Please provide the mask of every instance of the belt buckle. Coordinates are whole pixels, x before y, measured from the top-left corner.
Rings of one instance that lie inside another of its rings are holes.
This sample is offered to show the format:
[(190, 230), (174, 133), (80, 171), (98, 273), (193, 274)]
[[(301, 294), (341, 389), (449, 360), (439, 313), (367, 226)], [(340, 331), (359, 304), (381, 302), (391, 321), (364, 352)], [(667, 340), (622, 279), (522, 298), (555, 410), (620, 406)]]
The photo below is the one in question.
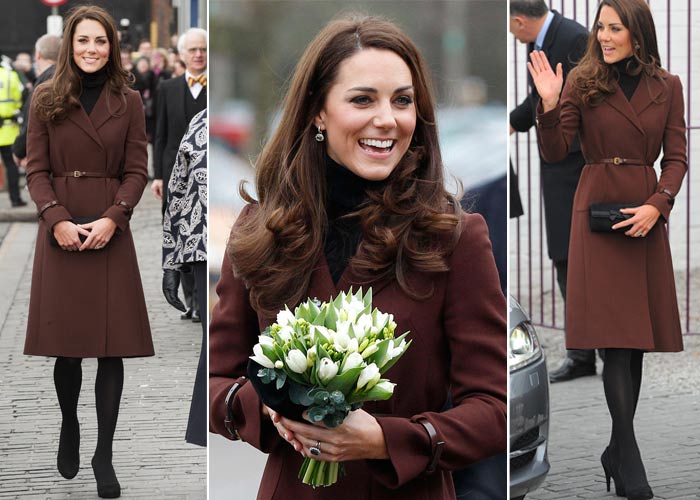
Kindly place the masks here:
[(78, 178), (81, 177), (82, 173), (81, 171), (76, 170), (74, 171), (73, 172), (73, 176), (74, 178)]
[(617, 156), (612, 159), (614, 161), (612, 161), (614, 165), (619, 165), (625, 162), (624, 161), (621, 157), (617, 157)]

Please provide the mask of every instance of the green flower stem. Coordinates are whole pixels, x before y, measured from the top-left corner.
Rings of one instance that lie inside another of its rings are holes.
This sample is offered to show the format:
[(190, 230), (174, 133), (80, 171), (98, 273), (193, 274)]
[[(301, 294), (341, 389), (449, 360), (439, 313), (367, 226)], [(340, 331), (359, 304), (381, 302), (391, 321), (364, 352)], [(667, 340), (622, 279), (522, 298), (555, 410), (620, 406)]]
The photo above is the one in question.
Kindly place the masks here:
[(311, 485), (313, 488), (331, 486), (337, 482), (339, 475), (343, 471), (342, 464), (335, 462), (318, 461), (307, 457), (304, 461), (297, 477), (305, 484)]

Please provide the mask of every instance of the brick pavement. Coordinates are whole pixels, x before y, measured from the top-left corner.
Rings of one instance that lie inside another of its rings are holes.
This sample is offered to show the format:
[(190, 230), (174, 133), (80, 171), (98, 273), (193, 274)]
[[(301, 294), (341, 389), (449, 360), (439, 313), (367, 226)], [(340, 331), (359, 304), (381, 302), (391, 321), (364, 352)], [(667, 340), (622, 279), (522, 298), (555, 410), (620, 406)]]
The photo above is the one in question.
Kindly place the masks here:
[[(132, 225), (156, 351), (156, 357), (125, 360), (125, 383), (114, 447), (115, 470), (122, 484), (122, 498), (175, 499), (206, 499), (206, 449), (187, 444), (184, 438), (191, 394), (201, 341), (200, 325), (179, 320), (179, 314), (166, 303), (161, 294), (160, 245), (160, 204), (147, 189), (133, 217)], [(97, 498), (94, 478), (89, 464), (96, 441), (96, 423), (93, 388), (97, 363), (93, 358), (83, 361), (83, 383), (79, 407), (81, 430), (81, 470), (73, 480), (65, 480), (56, 472), (55, 464), (60, 424), (60, 414), (52, 382), (53, 359), (23, 356), (22, 351), (25, 331), (36, 225), (32, 223), (12, 223), (0, 247), (0, 273), (3, 285), (0, 295), (0, 452), (0, 498), (36, 499)], [(0, 192), (0, 216), (6, 207)]]
[[(700, 435), (698, 426), (700, 411), (700, 336), (685, 336), (685, 352), (670, 354), (650, 354), (645, 356), (643, 385), (635, 423), (635, 429), (650, 483), (658, 500), (683, 500), (700, 499)], [(531, 500), (609, 499), (617, 498), (613, 492), (607, 493), (602, 469), (599, 458), (608, 441), (611, 423), (604, 397), (601, 377), (602, 363), (598, 360), (598, 376), (550, 385), (551, 411), (549, 454), (551, 469), (542, 487), (526, 497)], [(540, 328), (538, 332), (547, 352), (549, 369), (557, 368), (564, 357), (563, 333), (557, 330)]]

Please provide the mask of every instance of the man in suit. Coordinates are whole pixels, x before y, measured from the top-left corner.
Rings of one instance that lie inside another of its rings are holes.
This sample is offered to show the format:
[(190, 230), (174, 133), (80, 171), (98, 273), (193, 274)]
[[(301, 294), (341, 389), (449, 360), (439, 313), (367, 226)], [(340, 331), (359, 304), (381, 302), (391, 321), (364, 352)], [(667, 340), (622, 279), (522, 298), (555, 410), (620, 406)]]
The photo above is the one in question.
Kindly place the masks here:
[[(518, 41), (527, 44), (529, 53), (536, 49), (544, 52), (553, 68), (559, 63), (563, 65), (564, 79), (585, 53), (588, 37), (587, 29), (575, 22), (561, 16), (558, 12), (549, 10), (544, 0), (510, 0), (510, 31)], [(556, 270), (557, 281), (564, 299), (566, 295), (569, 238), (574, 194), (585, 162), (577, 138), (572, 144), (566, 159), (556, 163), (547, 163), (540, 157), (541, 182), (544, 201), (548, 253)], [(550, 382), (557, 382), (595, 374), (595, 350), (567, 350), (567, 356), (562, 366), (550, 373)], [(510, 114), (510, 132), (525, 132), (535, 125), (535, 114), (539, 96), (528, 73), (530, 93)]]
[[(154, 143), (154, 178), (151, 188), (155, 196), (163, 202), (162, 210), (165, 211), (166, 189), (173, 169), (180, 144), (191, 120), (195, 115), (206, 108), (207, 98), (207, 32), (199, 28), (190, 28), (178, 39), (178, 51), (186, 67), (186, 72), (182, 76), (162, 81), (157, 90), (156, 111), (156, 131)], [(194, 291), (194, 279), (191, 273), (182, 272), (181, 276), (188, 311), (180, 317), (200, 321)]]
[[(35, 45), (35, 66), (37, 74), (37, 78), (35, 82), (34, 89), (44, 82), (52, 78), (55, 69), (55, 65), (61, 44), (61, 38), (55, 35), (45, 34), (38, 39)], [(19, 133), (12, 146), (13, 159), (18, 166), (25, 168), (27, 161), (27, 133), (29, 110), (33, 88), (22, 107), (21, 114), (23, 118)]]

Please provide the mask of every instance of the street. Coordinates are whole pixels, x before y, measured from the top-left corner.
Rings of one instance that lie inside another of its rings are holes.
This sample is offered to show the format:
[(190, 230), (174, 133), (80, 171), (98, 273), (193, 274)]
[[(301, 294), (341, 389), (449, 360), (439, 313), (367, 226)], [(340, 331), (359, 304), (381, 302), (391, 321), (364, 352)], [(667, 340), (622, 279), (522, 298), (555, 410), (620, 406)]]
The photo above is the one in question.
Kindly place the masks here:
[[(161, 293), (161, 228), (160, 201), (154, 199), (148, 186), (131, 221), (155, 348), (156, 357), (124, 359), (124, 388), (114, 444), (114, 466), (122, 488), (122, 498), (165, 499), (206, 499), (207, 449), (188, 444), (184, 440), (191, 395), (201, 342), (201, 325), (178, 319), (180, 313), (167, 304)], [(90, 462), (96, 441), (96, 421), (93, 390), (97, 361), (92, 359), (83, 360), (83, 381), (78, 411), (81, 428), (81, 468), (74, 480), (64, 480), (55, 468), (61, 417), (53, 384), (53, 358), (23, 356), (23, 350), (36, 231), (35, 208), (32, 203), (21, 209), (11, 209), (5, 192), (0, 195), (0, 273), (3, 285), (0, 291), (0, 462), (0, 498), (32, 499), (97, 498), (96, 486)], [(76, 304), (76, 318), (80, 316), (80, 304)]]

